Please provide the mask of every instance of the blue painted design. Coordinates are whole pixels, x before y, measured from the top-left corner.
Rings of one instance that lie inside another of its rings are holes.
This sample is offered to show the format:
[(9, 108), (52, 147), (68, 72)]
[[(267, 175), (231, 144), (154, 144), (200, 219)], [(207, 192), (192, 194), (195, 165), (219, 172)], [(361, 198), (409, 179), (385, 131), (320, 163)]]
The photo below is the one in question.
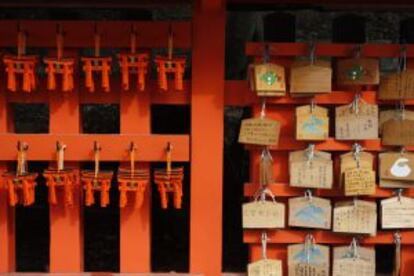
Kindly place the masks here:
[[(323, 257), (322, 253), (319, 248), (313, 247), (309, 250), (309, 262), (313, 264), (317, 264), (322, 262), (323, 261)], [(297, 253), (294, 257), (295, 261), (299, 262), (304, 263), (308, 261), (306, 252), (304, 251), (306, 250), (301, 250), (301, 251)]]
[(323, 120), (313, 115), (311, 115), (308, 120), (303, 123), (302, 127), (305, 132), (311, 133), (315, 134), (320, 132), (319, 126), (320, 128), (323, 124)]
[(309, 204), (308, 206), (302, 209), (295, 214), (295, 217), (305, 223), (323, 225), (324, 223), (324, 211), (323, 209), (312, 204)]

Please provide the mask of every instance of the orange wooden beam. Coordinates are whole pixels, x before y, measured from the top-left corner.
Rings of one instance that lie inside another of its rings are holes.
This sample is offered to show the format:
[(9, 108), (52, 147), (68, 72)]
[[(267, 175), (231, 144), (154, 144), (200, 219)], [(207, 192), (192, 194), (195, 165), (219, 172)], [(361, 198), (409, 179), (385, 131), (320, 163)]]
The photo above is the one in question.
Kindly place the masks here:
[[(273, 184), (269, 184), (268, 187), (272, 192), (272, 193), (278, 197), (287, 197), (304, 196), (304, 189), (296, 187), (290, 187), (288, 183), (275, 183)], [(343, 190), (336, 188), (332, 189), (317, 189), (314, 193), (315, 196), (328, 197), (345, 197)], [(370, 198), (386, 198), (391, 197), (395, 195), (395, 191), (392, 189), (381, 188), (377, 186), (375, 194), (365, 197)], [(256, 183), (246, 183), (244, 187), (244, 195), (250, 197), (254, 196), (258, 189), (259, 189), (259, 185)], [(410, 188), (404, 191), (404, 196), (414, 197), (414, 189)]]
[(174, 145), (174, 153), (173, 157), (174, 161), (189, 161), (189, 135), (166, 135), (134, 134), (123, 135), (115, 134), (26, 134), (0, 134), (0, 141), (2, 141), (2, 150), (0, 153), (0, 161), (16, 160), (16, 147), (18, 140), (23, 141), (29, 144), (28, 160), (39, 161), (49, 161), (55, 159), (55, 153), (56, 141), (60, 141), (68, 146), (65, 155), (65, 160), (70, 161), (93, 161), (93, 145), (94, 141), (98, 141), (102, 147), (101, 156), (101, 161), (124, 161), (128, 160), (128, 153), (127, 149), (131, 142), (135, 143), (138, 150), (137, 161), (143, 161), (147, 162), (154, 161), (165, 161), (165, 147), (169, 141)]
[[(50, 272), (79, 272), (83, 271), (83, 225), (81, 213), (82, 209), (81, 205), (80, 186), (74, 187), (74, 199), (73, 206), (67, 208), (63, 203), (63, 191), (58, 191), (58, 205), (50, 205), (49, 209), (50, 217), (50, 263), (49, 268)], [(50, 122), (49, 131), (54, 134), (71, 133), (76, 134), (80, 132), (80, 122), (79, 95), (76, 88), (69, 97), (61, 91), (55, 91), (51, 93), (49, 98), (50, 110)], [(42, 150), (49, 147), (44, 144), (37, 145), (33, 144), (31, 150), (37, 149)], [(79, 169), (79, 163), (73, 164), (66, 164), (66, 166), (70, 166), (77, 170)], [(56, 151), (56, 140), (55, 143), (50, 142), (50, 146)], [(74, 149), (78, 148), (78, 145), (73, 145)], [(61, 143), (67, 143), (63, 140), (60, 140)], [(23, 135), (22, 139), (27, 138)]]
[(224, 77), (225, 25), (226, 14), (224, 0), (222, 0), (223, 5), (214, 5), (215, 7), (204, 10), (195, 8), (193, 18), (193, 30), (192, 75), (194, 79), (192, 83), (191, 108), (191, 188), (190, 237), (190, 273), (201, 273), (207, 276), (221, 275), (222, 253), (222, 184), (223, 159)]
[[(268, 243), (273, 244), (282, 244), (303, 243), (307, 234), (311, 234), (314, 236), (316, 243), (329, 244), (348, 244), (352, 241), (353, 235), (346, 235), (339, 233), (335, 233), (329, 230), (312, 230), (282, 229), (280, 230), (268, 230), (267, 232), (269, 240)], [(363, 236), (360, 242), (363, 244), (371, 245), (380, 244), (394, 244), (394, 239), (393, 235), (395, 231), (380, 231), (374, 236)], [(262, 231), (250, 230), (246, 230), (244, 233), (244, 242), (251, 244), (261, 244), (261, 235)], [(402, 230), (400, 231), (402, 238), (402, 244), (409, 245), (414, 245), (414, 231), (408, 230)]]
[[(22, 29), (26, 31), (28, 35), (27, 42), (27, 47), (43, 47), (56, 48), (56, 43), (55, 39), (56, 33), (56, 27), (59, 23), (65, 32), (65, 48), (82, 48), (93, 47), (93, 38), (95, 23), (97, 23), (99, 33), (102, 34), (101, 43), (101, 48), (129, 48), (131, 27), (134, 25), (139, 35), (137, 47), (142, 48), (166, 48), (170, 22), (140, 21), (64, 21), (42, 20), (21, 20), (20, 23)], [(191, 22), (187, 21), (171, 21), (174, 34), (174, 47), (179, 48), (191, 48)], [(15, 20), (1, 20), (0, 29), (0, 47), (16, 47), (17, 28), (18, 22)]]
[[(129, 193), (128, 205), (120, 210), (120, 271), (124, 273), (131, 273), (135, 272), (148, 273), (151, 271), (151, 247), (150, 206), (151, 184), (146, 190), (143, 204), (140, 209), (135, 209), (132, 203), (134, 201), (132, 195)], [(150, 90), (140, 92), (120, 92), (120, 120), (121, 134), (144, 134), (148, 135), (151, 131), (150, 127), (151, 121)], [(137, 151), (136, 156), (139, 160), (143, 152), (146, 148), (142, 145), (136, 142)], [(140, 163), (141, 168), (149, 169), (149, 163)], [(174, 151), (173, 157), (176, 158), (176, 148), (180, 146), (173, 143)], [(165, 149), (167, 145), (163, 143), (161, 150)], [(149, 148), (153, 151), (160, 151), (153, 148)], [(161, 155), (160, 158), (165, 158), (165, 155)], [(124, 149), (127, 150), (127, 144)], [(187, 151), (189, 145), (187, 143)]]

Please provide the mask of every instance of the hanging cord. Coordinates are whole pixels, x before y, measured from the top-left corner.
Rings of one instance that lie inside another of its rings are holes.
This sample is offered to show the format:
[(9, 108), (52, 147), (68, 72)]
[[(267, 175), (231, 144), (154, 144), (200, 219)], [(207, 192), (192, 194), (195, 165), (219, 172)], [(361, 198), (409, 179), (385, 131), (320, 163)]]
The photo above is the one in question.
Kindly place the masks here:
[(94, 143), (94, 178), (97, 179), (99, 174), (100, 168), (100, 154), (101, 148), (98, 142), (96, 140)]
[(273, 181), (273, 159), (270, 151), (268, 147), (264, 147), (261, 154), (260, 163), (260, 188), (263, 189), (267, 188), (268, 184), (272, 183)]
[(400, 276), (401, 260), (401, 235), (399, 231), (396, 231), (393, 236), (394, 240), (395, 248), (395, 256), (394, 265), (393, 276)]
[(353, 259), (356, 259), (360, 258), (359, 252), (358, 249), (358, 242), (356, 237), (353, 237), (352, 241), (350, 245), (349, 250), (350, 254)]
[(400, 73), (403, 72), (407, 70), (407, 48), (405, 44), (403, 44), (402, 46), (401, 44), (400, 55), (398, 61), (398, 66), (397, 70), (399, 74)]
[(16, 176), (20, 176), (28, 174), (27, 173), (27, 152), (29, 147), (27, 143), (19, 141), (18, 140), (17, 147), (18, 152), (17, 159), (17, 163)]
[(357, 115), (359, 114), (360, 110), (361, 95), (360, 95), (359, 91), (357, 91), (351, 104), (351, 108), (352, 112), (353, 113)]
[(352, 147), (353, 156), (355, 161), (356, 161), (357, 165), (357, 168), (360, 168), (360, 157), (362, 150), (363, 152), (363, 147), (359, 144), (358, 143), (354, 143)]
[(133, 23), (131, 27), (130, 42), (130, 50), (132, 54), (135, 54), (136, 52), (137, 36), (136, 28), (134, 24)]
[(315, 54), (316, 52), (316, 45), (314, 41), (311, 41), (309, 45), (309, 54), (310, 64), (313, 65), (315, 64), (316, 58)]
[(263, 119), (266, 117), (266, 99), (264, 96), (262, 99), (261, 110), (260, 114), (260, 118)]
[(267, 258), (267, 243), (269, 240), (267, 234), (266, 230), (265, 232), (264, 230), (261, 235), (262, 254), (262, 259), (266, 260)]
[(129, 150), (130, 158), (130, 167), (131, 179), (135, 178), (134, 177), (135, 171), (135, 159), (136, 147), (134, 142), (131, 142)]
[(311, 165), (312, 162), (315, 156), (315, 144), (309, 144), (305, 151), (305, 155), (307, 160), (307, 164), (308, 166)]
[(59, 172), (63, 170), (64, 170), (64, 153), (66, 149), (67, 146), (63, 144), (62, 144), (58, 141), (57, 140), (56, 147), (56, 153), (57, 171)]
[(306, 257), (306, 264), (310, 264), (310, 262), (313, 249), (314, 251), (315, 245), (315, 240), (312, 234), (307, 234), (305, 238), (304, 249)]

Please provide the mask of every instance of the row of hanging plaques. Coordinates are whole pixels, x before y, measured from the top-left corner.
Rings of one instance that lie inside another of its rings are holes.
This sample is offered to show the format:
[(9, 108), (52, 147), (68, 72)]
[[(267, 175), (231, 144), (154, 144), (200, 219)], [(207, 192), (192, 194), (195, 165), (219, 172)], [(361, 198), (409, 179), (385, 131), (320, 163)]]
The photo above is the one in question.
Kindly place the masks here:
[[(17, 84), (21, 78), (21, 90), (25, 92), (31, 92), (35, 90), (37, 86), (37, 80), (36, 71), (39, 60), (38, 56), (26, 54), (26, 33), (19, 30), (18, 35), (17, 55), (4, 55), (3, 60), (7, 77), (7, 89), (14, 92), (20, 89)], [(51, 91), (60, 90), (64, 92), (68, 92), (74, 90), (74, 82), (75, 66), (77, 62), (74, 58), (63, 56), (63, 44), (64, 36), (63, 31), (59, 28), (56, 39), (57, 49), (57, 54), (53, 57), (48, 57), (43, 60), (46, 67), (47, 79), (47, 90)], [(136, 84), (135, 90), (141, 91), (145, 90), (146, 86), (147, 74), (149, 70), (149, 54), (145, 52), (137, 52), (137, 35), (134, 30), (130, 35), (130, 52), (126, 53), (122, 53), (118, 55), (118, 62), (120, 67), (122, 88), (124, 90), (131, 90), (131, 82)], [(95, 31), (94, 38), (94, 44), (95, 48), (93, 56), (89, 56), (81, 57), (82, 69), (85, 75), (85, 87), (90, 92), (94, 92), (96, 89), (95, 79), (99, 78), (101, 81), (101, 87), (104, 92), (111, 91), (110, 80), (112, 56), (101, 56), (100, 49), (100, 35)], [(168, 40), (168, 53), (165, 57), (160, 55), (156, 56), (154, 61), (157, 69), (158, 85), (161, 90), (168, 90), (168, 78), (172, 77), (175, 90), (183, 90), (183, 80), (186, 63), (186, 58), (183, 56), (173, 56), (173, 35), (170, 29)], [(58, 88), (58, 78), (61, 78), (61, 87)], [(135, 75), (134, 80), (130, 77)]]
[[(366, 103), (357, 93), (354, 100), (349, 104), (336, 107), (335, 112), (335, 139), (344, 141), (369, 140), (381, 138), (383, 145), (405, 146), (414, 145), (414, 111), (406, 110), (402, 102), (397, 108), (379, 111), (378, 105)], [(301, 141), (322, 141), (326, 140), (330, 137), (329, 132), (330, 121), (328, 108), (313, 104), (296, 107), (295, 115), (295, 139)], [(247, 144), (276, 146), (279, 142), (280, 130), (280, 123), (265, 116), (262, 116), (243, 120), (240, 135), (239, 142)]]
[[(81, 185), (84, 192), (83, 195), (85, 206), (91, 206), (95, 204), (95, 193), (99, 193), (100, 207), (106, 207), (110, 204), (109, 193), (113, 176), (113, 171), (104, 171), (100, 169), (100, 154), (101, 148), (96, 141), (94, 145), (94, 170), (81, 170), (79, 180), (77, 173), (72, 169), (64, 167), (64, 153), (67, 146), (57, 141), (56, 152), (56, 164), (52, 164), (49, 168), (44, 171), (42, 175), (46, 180), (46, 184), (48, 188), (48, 200), (50, 205), (58, 205), (58, 194), (63, 194), (61, 204), (66, 207), (70, 207), (79, 199), (74, 199), (74, 195), (75, 187)], [(35, 201), (35, 189), (37, 185), (37, 181), (38, 174), (29, 172), (27, 161), (27, 152), (29, 148), (27, 144), (23, 142), (19, 142), (17, 148), (17, 166), (16, 171), (8, 171), (3, 176), (3, 182), (0, 186), (8, 191), (8, 196), (9, 204), (13, 206), (20, 204), (24, 206), (31, 206)], [(150, 179), (150, 174), (148, 169), (137, 169), (135, 166), (135, 154), (136, 148), (132, 142), (129, 149), (130, 161), (130, 166), (122, 167), (118, 170), (117, 179), (119, 194), (119, 207), (122, 208), (132, 204), (134, 208), (139, 209), (143, 204), (145, 192), (149, 185)], [(166, 151), (166, 169), (154, 169), (154, 181), (160, 194), (161, 208), (167, 209), (170, 194), (172, 198), (174, 208), (178, 209), (182, 208), (183, 187), (184, 171), (183, 167), (172, 167), (172, 146), (168, 143)]]
[[(359, 245), (357, 239), (353, 238), (349, 246), (337, 246), (333, 247), (332, 266), (331, 270), (331, 251), (329, 246), (317, 244), (314, 238), (311, 234), (306, 235), (304, 242), (300, 244), (296, 244), (288, 245), (287, 249), (288, 253), (287, 264), (288, 272), (283, 274), (283, 266), (281, 260), (267, 258), (267, 244), (268, 240), (266, 232), (263, 232), (261, 237), (262, 249), (262, 258), (259, 260), (248, 265), (248, 276), (280, 276), (284, 275), (293, 276), (325, 276), (329, 275), (338, 276), (376, 276), (375, 249), (371, 247), (364, 247)], [(394, 234), (395, 250), (395, 255), (393, 275), (399, 275), (400, 271), (400, 262), (401, 236), (398, 233)]]
[[(331, 230), (336, 233), (358, 234), (375, 236), (377, 232), (377, 205), (375, 201), (356, 199), (336, 201), (333, 207), (329, 199), (314, 196), (307, 192), (305, 196), (289, 198), (288, 202), (289, 208), (287, 225), (290, 227)], [(277, 202), (274, 196), (269, 200), (255, 198), (253, 202), (245, 203), (242, 208), (244, 229), (282, 229), (286, 227), (286, 220), (285, 204), (281, 202)], [(414, 229), (414, 199), (400, 195), (390, 198), (381, 200), (380, 215), (381, 229)]]
[[(268, 49), (265, 45), (264, 63), (253, 63), (249, 66), (250, 84), (251, 90), (255, 91), (258, 96), (285, 96), (288, 89), (292, 96), (310, 96), (315, 94), (330, 93), (332, 90), (333, 73), (330, 61), (320, 60), (316, 60), (314, 56), (315, 49), (312, 45), (310, 51), (311, 52), (309, 61), (294, 61), (289, 68), (289, 90), (286, 79), (285, 69), (282, 65), (275, 63), (269, 61)], [(406, 64), (406, 49), (402, 46), (400, 58), (396, 72), (380, 77), (379, 64), (379, 60), (372, 58), (364, 58), (360, 57), (359, 53), (362, 49), (358, 48), (355, 58), (337, 59), (336, 82), (339, 87), (348, 87), (353, 86), (360, 89), (362, 85), (379, 85), (379, 98), (385, 100), (393, 100), (414, 99), (414, 70), (407, 69)]]

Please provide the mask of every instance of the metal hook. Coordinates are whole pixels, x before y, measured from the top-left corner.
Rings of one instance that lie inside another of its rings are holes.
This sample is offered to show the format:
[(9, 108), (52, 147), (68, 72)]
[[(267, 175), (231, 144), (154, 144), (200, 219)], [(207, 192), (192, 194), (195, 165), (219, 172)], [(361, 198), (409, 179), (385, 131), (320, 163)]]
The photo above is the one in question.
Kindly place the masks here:
[(311, 189), (306, 189), (304, 193), (305, 198), (308, 199), (309, 202), (312, 202), (313, 198), (312, 191)]
[(405, 154), (406, 153), (406, 149), (405, 146), (401, 146), (400, 150), (400, 154), (401, 156)]
[(401, 188), (399, 188), (395, 190), (395, 193), (398, 199), (398, 202), (401, 203), (402, 203), (402, 199), (403, 189)]
[(357, 196), (353, 197), (353, 207), (356, 208), (357, 206), (357, 197), (355, 197)]

